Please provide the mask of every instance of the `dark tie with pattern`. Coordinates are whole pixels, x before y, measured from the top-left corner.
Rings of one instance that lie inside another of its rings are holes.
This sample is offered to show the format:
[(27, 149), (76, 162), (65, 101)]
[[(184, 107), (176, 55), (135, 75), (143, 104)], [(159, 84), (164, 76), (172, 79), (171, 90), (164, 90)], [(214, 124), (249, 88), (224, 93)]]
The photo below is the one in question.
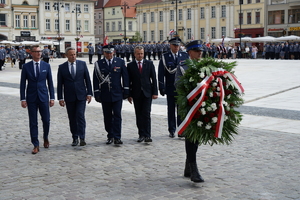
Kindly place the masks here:
[(141, 75), (142, 72), (142, 67), (141, 62), (138, 62), (138, 68)]
[(74, 63), (71, 63), (71, 73), (73, 80), (75, 77), (75, 72), (74, 67)]
[(178, 57), (176, 53), (175, 55), (175, 62), (177, 65), (178, 61)]
[(112, 67), (111, 60), (108, 60), (109, 64), (109, 68), (111, 68)]
[(36, 64), (36, 76), (38, 79), (39, 75), (39, 63), (38, 62), (34, 63)]

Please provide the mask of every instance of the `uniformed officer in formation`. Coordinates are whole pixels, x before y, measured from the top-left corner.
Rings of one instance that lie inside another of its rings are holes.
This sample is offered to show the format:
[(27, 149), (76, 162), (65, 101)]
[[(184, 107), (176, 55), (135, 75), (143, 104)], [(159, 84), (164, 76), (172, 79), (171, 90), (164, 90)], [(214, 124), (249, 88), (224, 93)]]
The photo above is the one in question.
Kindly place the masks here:
[(175, 97), (177, 96), (176, 90), (174, 84), (175, 78), (175, 74), (177, 67), (180, 63), (188, 58), (188, 53), (180, 51), (180, 47), (181, 39), (177, 37), (173, 37), (169, 42), (171, 51), (163, 54), (161, 59), (159, 63), (158, 71), (159, 89), (161, 95), (163, 96), (166, 94), (167, 98), (168, 120), (168, 125), (169, 137), (174, 138), (176, 129), (176, 121), (178, 126), (181, 122), (180, 119), (177, 115), (177, 121), (176, 118), (176, 101)]
[(24, 46), (19, 46), (18, 54), (16, 55), (18, 55), (19, 65), (19, 69), (22, 69), (23, 64), (25, 64), (25, 61), (27, 57), (27, 53), (23, 47)]
[(124, 45), (125, 51), (125, 55), (127, 63), (128, 62), (130, 62), (131, 48), (129, 42), (125, 42), (127, 43)]
[(15, 48), (12, 47), (10, 52), (11, 64), (12, 69), (13, 68), (15, 64), (17, 57), (18, 52), (17, 52)]
[(121, 129), (122, 121), (121, 112), (123, 99), (129, 98), (129, 78), (127, 69), (124, 60), (120, 58), (114, 56), (114, 45), (107, 45), (103, 47), (104, 59), (98, 60), (94, 65), (93, 81), (94, 95), (96, 101), (102, 104), (102, 108), (103, 112), (105, 129), (107, 132), (107, 139), (106, 144), (110, 144), (114, 142), (114, 144), (119, 145), (124, 143), (121, 140)]
[(92, 43), (89, 43), (88, 47), (87, 45), (88, 50), (89, 60), (89, 64), (93, 64), (92, 61), (93, 56), (95, 52), (94, 46), (93, 48)]
[(43, 50), (42, 51), (42, 58), (44, 62), (49, 63), (50, 55), (50, 48), (49, 50), (48, 45), (45, 45)]
[(5, 59), (7, 54), (5, 49), (3, 45), (0, 45), (0, 71), (2, 71), (2, 68), (5, 62)]
[(99, 42), (96, 47), (97, 49), (98, 60), (100, 60), (102, 56), (103, 52), (102, 48), (103, 48), (101, 43)]
[(156, 46), (157, 47), (158, 59), (160, 60), (163, 53), (163, 47), (164, 49), (163, 43), (162, 45), (160, 41), (159, 40)]

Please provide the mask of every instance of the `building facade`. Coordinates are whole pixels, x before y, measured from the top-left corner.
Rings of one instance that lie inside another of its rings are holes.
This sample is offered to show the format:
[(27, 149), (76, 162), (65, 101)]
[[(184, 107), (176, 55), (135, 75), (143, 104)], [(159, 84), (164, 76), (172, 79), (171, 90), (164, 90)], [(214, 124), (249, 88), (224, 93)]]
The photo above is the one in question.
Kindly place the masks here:
[(97, 0), (95, 3), (94, 18), (95, 24), (94, 28), (95, 40), (96, 43), (100, 43), (103, 44), (105, 36), (104, 16), (104, 7), (108, 0)]

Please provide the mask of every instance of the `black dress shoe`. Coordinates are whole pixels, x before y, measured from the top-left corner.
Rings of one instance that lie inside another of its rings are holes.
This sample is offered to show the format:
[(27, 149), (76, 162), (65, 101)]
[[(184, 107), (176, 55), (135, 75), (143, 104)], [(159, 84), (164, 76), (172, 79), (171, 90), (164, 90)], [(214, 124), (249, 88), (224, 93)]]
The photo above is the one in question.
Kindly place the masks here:
[(123, 142), (119, 139), (115, 139), (114, 142), (114, 144), (123, 144)]
[(145, 142), (152, 142), (152, 139), (150, 137), (146, 137), (144, 141)]
[(190, 175), (191, 181), (196, 182), (204, 182), (204, 180), (200, 174), (198, 170), (197, 164), (195, 163), (189, 163), (190, 165), (190, 169), (191, 177)]
[(86, 144), (85, 140), (84, 139), (80, 139), (80, 146), (85, 146)]
[(138, 142), (143, 142), (145, 139), (145, 137), (139, 137), (137, 141)]
[(110, 144), (113, 143), (114, 139), (112, 138), (108, 138), (106, 144)]
[(77, 146), (79, 142), (78, 139), (73, 139), (72, 146)]
[(172, 132), (170, 132), (169, 136), (170, 138), (174, 138), (175, 136), (176, 135)]

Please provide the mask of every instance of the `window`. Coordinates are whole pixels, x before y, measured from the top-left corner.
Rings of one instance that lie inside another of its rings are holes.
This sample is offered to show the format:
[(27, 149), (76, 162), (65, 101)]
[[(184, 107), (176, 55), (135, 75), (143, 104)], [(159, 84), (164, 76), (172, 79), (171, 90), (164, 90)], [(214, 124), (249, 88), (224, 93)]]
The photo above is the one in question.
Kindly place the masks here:
[(99, 17), (100, 20), (102, 18), (102, 14), (100, 12), (98, 17)]
[(256, 3), (260, 3), (260, 0), (256, 0)]
[(146, 13), (143, 13), (143, 23), (147, 23), (147, 17)]
[(89, 12), (89, 8), (88, 4), (84, 4), (84, 12)]
[(274, 11), (269, 11), (268, 14), (268, 22), (269, 26), (271, 24), (284, 24), (284, 10), (278, 10)]
[(46, 11), (50, 11), (50, 2), (45, 2), (45, 9)]
[(222, 36), (226, 37), (226, 27), (221, 27), (221, 38)]
[(300, 9), (289, 9), (288, 12), (288, 18), (289, 16), (288, 20), (288, 23), (300, 23)]
[(0, 14), (0, 25), (6, 25), (6, 14)]
[(200, 10), (200, 18), (203, 19), (205, 18), (205, 14), (204, 7), (201, 7)]
[(239, 24), (243, 24), (243, 13), (239, 13)]
[(35, 16), (31, 16), (31, 26), (32, 28), (36, 28), (36, 16), (34, 15)]
[(65, 11), (68, 12), (70, 12), (70, 4), (69, 3), (65, 3), (65, 7), (64, 5), (65, 9)]
[(99, 26), (99, 34), (103, 33), (102, 32), (102, 26)]
[(46, 30), (49, 31), (50, 31), (50, 19), (46, 19)]
[(122, 22), (120, 21), (118, 21), (118, 31), (121, 31), (122, 29)]
[(24, 28), (28, 28), (28, 16), (27, 15), (23, 15), (23, 26)]
[(65, 28), (66, 26), (66, 31), (70, 31), (70, 20), (66, 20), (66, 25)]
[(204, 39), (205, 32), (205, 28), (200, 28), (200, 38), (203, 39)]
[(20, 15), (16, 15), (15, 18), (15, 26), (16, 28), (20, 28)]
[(212, 6), (211, 9), (211, 18), (215, 18), (216, 16), (216, 11), (215, 13), (216, 9), (215, 6)]
[(77, 20), (76, 27), (76, 31), (79, 31), (77, 32), (81, 31), (81, 21), (79, 20)]
[(151, 12), (150, 15), (151, 20), (150, 18), (151, 22), (154, 22), (154, 12)]
[(58, 11), (58, 6), (59, 4), (58, 3), (54, 3), (53, 8), (54, 6), (54, 11)]
[(152, 29), (151, 34), (151, 41), (154, 41), (154, 31)]
[(215, 27), (211, 27), (211, 33), (212, 39), (215, 39), (216, 37), (216, 28)]
[(115, 8), (112, 8), (112, 15), (115, 15)]
[(183, 20), (182, 11), (182, 9), (179, 9), (178, 12), (178, 20)]
[(86, 20), (84, 22), (84, 31), (89, 31), (89, 22), (90, 21)]
[(187, 39), (191, 39), (192, 37), (191, 32), (191, 28), (187, 28)]
[(190, 20), (191, 18), (191, 8), (188, 8), (187, 11), (187, 20)]
[(170, 21), (174, 21), (174, 10), (170, 10)]
[(260, 24), (260, 12), (256, 12), (256, 24)]
[(131, 31), (132, 31), (132, 21), (128, 21), (128, 30)]
[(109, 22), (106, 22), (106, 31), (109, 32), (110, 31), (110, 27)]
[(250, 4), (252, 3), (252, 0), (247, 0), (247, 3)]
[(76, 9), (78, 12), (81, 11), (81, 5), (80, 4), (76, 4)]
[(247, 24), (251, 24), (251, 13), (247, 13)]
[(0, 0), (0, 4), (6, 4), (5, 0)]
[(159, 11), (159, 21), (162, 22), (163, 20), (163, 11)]
[(147, 32), (145, 31), (143, 31), (143, 41), (147, 41), (147, 34), (146, 36)]
[(114, 26), (116, 26), (114, 21), (113, 23), (112, 21), (112, 31), (116, 31), (115, 30), (116, 27)]
[(222, 14), (221, 12), (221, 17), (226, 17), (226, 6), (224, 5), (222, 5), (221, 10)]
[(163, 30), (159, 30), (159, 40), (162, 41), (163, 39)]
[(59, 23), (58, 19), (55, 19), (55, 31), (58, 31), (59, 27)]

